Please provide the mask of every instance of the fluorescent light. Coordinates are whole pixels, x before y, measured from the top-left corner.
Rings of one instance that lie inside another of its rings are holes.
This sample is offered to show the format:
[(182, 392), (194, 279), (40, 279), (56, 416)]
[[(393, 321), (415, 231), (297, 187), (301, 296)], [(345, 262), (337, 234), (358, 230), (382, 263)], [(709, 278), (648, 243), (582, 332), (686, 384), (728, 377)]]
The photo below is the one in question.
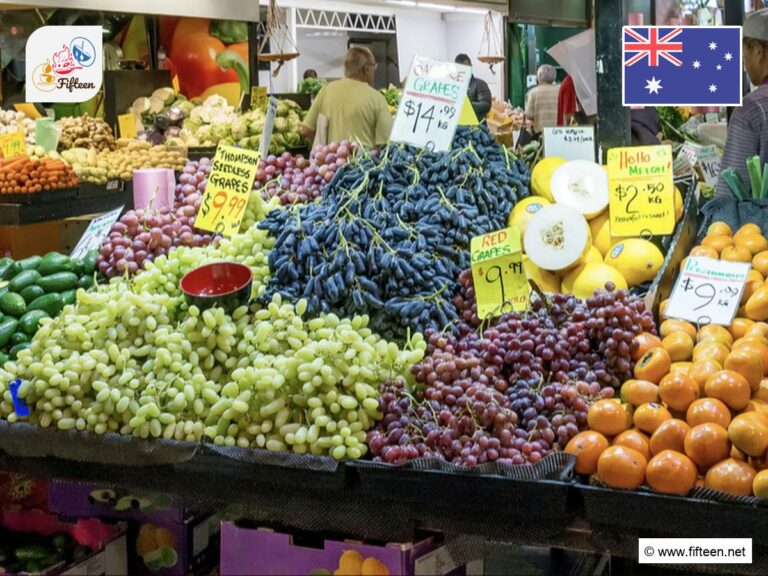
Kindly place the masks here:
[(454, 11), (462, 13), (479, 14), (483, 15), (488, 14), (489, 10), (487, 10), (475, 8), (457, 7)]
[(422, 2), (418, 2), (417, 5), (420, 8), (436, 10), (443, 12), (451, 12), (456, 11), (456, 7), (450, 5), (438, 4)]
[(417, 5), (416, 1), (412, 0), (385, 0), (386, 3), (399, 5), (401, 6), (414, 7)]

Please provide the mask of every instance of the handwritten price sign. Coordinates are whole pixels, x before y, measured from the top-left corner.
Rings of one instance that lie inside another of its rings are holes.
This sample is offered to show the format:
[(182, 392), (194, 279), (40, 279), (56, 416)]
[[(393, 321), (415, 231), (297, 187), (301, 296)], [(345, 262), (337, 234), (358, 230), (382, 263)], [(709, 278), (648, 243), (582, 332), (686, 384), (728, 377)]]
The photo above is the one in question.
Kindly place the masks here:
[(681, 319), (700, 324), (713, 324), (730, 326), (738, 310), (747, 277), (750, 267), (749, 263), (723, 261), (698, 257), (689, 257), (677, 280), (665, 312), (666, 317)]
[(217, 150), (203, 200), (195, 222), (195, 227), (229, 236), (237, 235), (249, 199), (260, 157), (259, 153), (255, 151), (220, 145)]
[(478, 310), (478, 317), (482, 319), (491, 316), (498, 316), (511, 310), (522, 311), (528, 307), (529, 293), (527, 279), (523, 268), (520, 230), (514, 226), (507, 229), (472, 238), (471, 248), (472, 271)]
[(544, 157), (559, 157), (568, 160), (582, 160), (595, 161), (595, 150), (594, 127), (590, 126), (583, 127), (556, 127), (543, 129), (544, 151)]
[(615, 148), (608, 151), (608, 157), (610, 228), (611, 235), (618, 237), (659, 235), (670, 234), (674, 231), (675, 221), (672, 151), (670, 146), (646, 146), (629, 148)]
[(2, 153), (2, 157), (6, 159), (27, 155), (24, 133), (21, 131), (0, 136), (0, 152)]
[(416, 56), (413, 61), (391, 135), (391, 140), (437, 151), (446, 151), (450, 149), (462, 109), (471, 75), (471, 69), (464, 65), (433, 60)]

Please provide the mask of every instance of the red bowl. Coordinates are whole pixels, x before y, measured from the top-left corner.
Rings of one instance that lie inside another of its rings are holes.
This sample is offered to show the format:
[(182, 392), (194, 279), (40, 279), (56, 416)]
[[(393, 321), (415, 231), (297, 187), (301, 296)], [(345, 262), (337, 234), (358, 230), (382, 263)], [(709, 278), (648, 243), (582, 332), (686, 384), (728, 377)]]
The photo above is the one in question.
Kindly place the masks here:
[(204, 309), (217, 305), (230, 312), (240, 306), (247, 304), (250, 300), (252, 287), (252, 272), (250, 268), (242, 264), (230, 262), (216, 262), (196, 268), (184, 275), (180, 282), (180, 287), (188, 302)]

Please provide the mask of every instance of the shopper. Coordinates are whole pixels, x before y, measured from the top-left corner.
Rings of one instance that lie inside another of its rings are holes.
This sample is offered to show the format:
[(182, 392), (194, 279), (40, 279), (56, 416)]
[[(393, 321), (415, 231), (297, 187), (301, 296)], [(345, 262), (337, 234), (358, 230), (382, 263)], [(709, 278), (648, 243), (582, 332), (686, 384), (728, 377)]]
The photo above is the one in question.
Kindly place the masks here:
[(557, 102), (557, 126), (569, 126), (573, 124), (574, 119), (577, 109), (577, 96), (573, 79), (570, 75), (566, 75), (559, 88)]
[(631, 142), (632, 146), (647, 146), (660, 144), (659, 136), (660, 128), (660, 120), (659, 115), (655, 107), (632, 108), (630, 112), (631, 122)]
[(389, 110), (384, 96), (372, 87), (377, 66), (373, 53), (367, 47), (352, 47), (345, 56), (345, 78), (330, 83), (319, 92), (304, 121), (303, 131), (308, 140), (312, 141), (318, 128), (318, 122), (321, 116), (327, 119), (327, 142), (335, 142), (345, 140), (356, 141), (369, 148), (380, 147), (387, 143), (392, 127), (392, 116)]
[[(484, 81), (472, 75), (468, 87), (467, 96), (479, 121), (485, 119), (491, 108), (492, 102), (492, 96), (488, 84)], [(461, 53), (454, 58), (456, 63), (472, 67), (472, 62), (467, 54)]]
[(534, 133), (538, 134), (542, 132), (543, 128), (557, 126), (557, 112), (559, 87), (555, 84), (556, 78), (556, 70), (552, 65), (544, 64), (539, 67), (537, 73), (538, 85), (529, 91), (526, 107), (526, 116), (533, 124)]
[[(750, 15), (742, 28), (744, 64), (752, 84), (759, 87), (743, 98), (742, 106), (734, 109), (728, 124), (728, 133), (725, 150), (721, 163), (721, 170), (731, 167), (735, 168), (745, 183), (750, 182), (746, 160), (755, 155), (760, 155), (761, 165), (768, 162), (768, 90), (768, 9), (763, 9)], [(717, 187), (717, 195), (731, 195), (729, 189), (725, 181), (720, 177)]]
[(303, 74), (303, 80), (306, 80), (310, 78), (317, 79), (318, 77), (316, 70), (312, 69), (307, 69)]

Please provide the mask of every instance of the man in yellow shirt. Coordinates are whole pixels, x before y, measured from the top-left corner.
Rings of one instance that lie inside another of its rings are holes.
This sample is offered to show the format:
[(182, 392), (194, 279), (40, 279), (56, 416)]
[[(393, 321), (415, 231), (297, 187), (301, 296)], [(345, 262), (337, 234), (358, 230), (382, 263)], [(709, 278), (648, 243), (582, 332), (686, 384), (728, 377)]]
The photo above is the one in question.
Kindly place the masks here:
[(385, 145), (389, 139), (393, 121), (385, 99), (372, 86), (377, 65), (373, 54), (367, 47), (352, 47), (345, 56), (345, 78), (330, 83), (320, 91), (313, 103), (304, 121), (303, 130), (308, 140), (312, 141), (317, 130), (319, 117), (324, 116), (328, 122), (328, 142), (347, 140), (361, 143), (364, 147), (373, 148)]

